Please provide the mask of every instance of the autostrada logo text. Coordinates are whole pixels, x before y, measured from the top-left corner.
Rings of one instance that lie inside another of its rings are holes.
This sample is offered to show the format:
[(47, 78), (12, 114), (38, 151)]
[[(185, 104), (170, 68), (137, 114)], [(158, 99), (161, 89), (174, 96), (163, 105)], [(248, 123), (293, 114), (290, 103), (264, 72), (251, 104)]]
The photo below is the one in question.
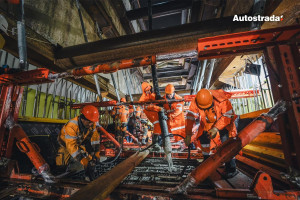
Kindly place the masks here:
[(279, 16), (274, 15), (270, 16), (260, 16), (262, 15), (252, 16), (244, 15), (242, 16), (234, 15), (233, 21), (262, 21), (260, 22), (267, 21), (282, 21), (283, 19), (283, 15)]

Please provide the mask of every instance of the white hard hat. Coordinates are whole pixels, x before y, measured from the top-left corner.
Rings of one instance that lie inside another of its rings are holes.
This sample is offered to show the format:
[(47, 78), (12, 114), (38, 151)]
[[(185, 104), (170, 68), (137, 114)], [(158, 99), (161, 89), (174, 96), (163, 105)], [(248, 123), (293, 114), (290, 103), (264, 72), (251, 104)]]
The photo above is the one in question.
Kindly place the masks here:
[(4, 16), (3, 17), (0, 13), (0, 30), (1, 30), (7, 34), (8, 36), (7, 31), (8, 27), (8, 23)]

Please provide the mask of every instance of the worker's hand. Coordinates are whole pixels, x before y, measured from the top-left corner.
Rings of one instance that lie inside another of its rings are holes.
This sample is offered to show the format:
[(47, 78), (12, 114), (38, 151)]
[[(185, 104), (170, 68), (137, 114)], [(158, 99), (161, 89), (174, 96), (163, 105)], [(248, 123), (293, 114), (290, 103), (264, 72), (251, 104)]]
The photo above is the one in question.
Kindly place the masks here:
[(184, 141), (186, 145), (186, 146), (190, 146), (189, 145), (191, 142), (191, 135), (186, 135), (186, 139), (185, 137)]
[(84, 167), (86, 169), (88, 165), (89, 161), (89, 159), (85, 157), (83, 158), (82, 158), (80, 162)]
[(215, 127), (214, 127), (208, 131), (208, 133), (211, 139), (214, 139), (216, 136), (218, 132), (218, 129)]

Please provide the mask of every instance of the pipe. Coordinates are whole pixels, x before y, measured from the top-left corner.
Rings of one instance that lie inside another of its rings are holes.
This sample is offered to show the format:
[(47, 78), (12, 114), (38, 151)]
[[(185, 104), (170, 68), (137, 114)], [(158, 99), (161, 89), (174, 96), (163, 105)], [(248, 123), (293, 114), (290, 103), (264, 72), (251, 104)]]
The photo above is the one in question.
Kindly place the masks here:
[(73, 69), (71, 73), (74, 76), (81, 76), (99, 73), (110, 73), (114, 72), (118, 70), (132, 68), (141, 66), (150, 65), (157, 62), (155, 56), (145, 56), (147, 57), (143, 57), (132, 59), (127, 59), (112, 63), (107, 64), (102, 64), (95, 66), (89, 66)]
[(112, 169), (101, 176), (78, 191), (73, 195), (70, 198), (70, 200), (95, 199), (99, 199), (103, 200), (107, 198), (110, 193), (117, 187), (128, 174), (146, 158), (149, 153), (149, 151), (147, 150), (142, 152), (137, 152), (116, 166)]
[(239, 133), (237, 137), (231, 138), (225, 142), (221, 145), (219, 147), (216, 153), (207, 159), (191, 172), (185, 180), (179, 185), (174, 188), (168, 190), (175, 194), (182, 193), (186, 193), (189, 188), (197, 185), (211, 175), (221, 164), (226, 162), (233, 158), (236, 154), (237, 155), (242, 148), (253, 140), (262, 132), (267, 128), (269, 128), (274, 121), (276, 120), (277, 116), (286, 110), (286, 102), (282, 101), (278, 101), (275, 105), (267, 114), (263, 114), (259, 117), (254, 120)]
[(21, 14), (20, 21), (17, 22), (18, 41), (19, 59), (19, 66), (21, 70), (24, 70), (27, 66), (27, 54), (26, 37), (25, 24), (24, 7), (24, 0), (21, 0), (20, 5)]
[(111, 75), (111, 77), (115, 90), (117, 97), (118, 102), (120, 102), (120, 98), (116, 83), (114, 78), (113, 73), (109, 74)]
[(210, 68), (208, 74), (207, 82), (205, 88), (208, 89), (209, 89), (210, 85), (210, 83), (214, 67), (216, 59), (212, 59), (210, 64)]
[(126, 70), (123, 71), (122, 69), (122, 72), (124, 79), (126, 83), (126, 85), (127, 91), (130, 97), (130, 100), (133, 101), (132, 95), (130, 90), (130, 86), (128, 80), (128, 78), (126, 74)]
[(197, 57), (198, 53), (197, 51), (189, 51), (185, 52), (181, 52), (177, 53), (165, 54), (157, 55), (156, 58), (157, 61), (162, 61), (178, 59), (185, 58), (190, 58)]
[(116, 140), (115, 139), (112, 135), (105, 130), (102, 126), (98, 126), (97, 129), (99, 131), (100, 131), (105, 134), (105, 136), (109, 138), (119, 150), (121, 147), (118, 141)]
[(204, 60), (202, 69), (201, 70), (200, 80), (198, 86), (197, 91), (199, 91), (201, 89), (202, 85), (202, 84), (204, 80), (205, 71), (207, 66), (207, 60)]
[(199, 82), (200, 75), (201, 73), (200, 74), (201, 70), (201, 61), (198, 61), (198, 65), (196, 73), (196, 77), (194, 81), (193, 85), (192, 89), (193, 88), (192, 94), (196, 94)]
[(273, 106), (274, 102), (273, 104), (273, 100), (271, 92), (270, 84), (268, 78), (269, 74), (268, 76), (266, 73), (265, 65), (262, 60), (262, 68), (263, 68), (266, 81), (268, 89), (268, 93), (270, 98), (271, 106)]
[[(163, 141), (163, 145), (164, 151), (166, 155), (166, 159), (168, 163), (169, 169), (169, 171), (172, 171), (173, 169), (172, 154), (171, 156), (172, 150), (172, 145), (171, 147), (170, 137), (166, 136), (168, 135), (168, 128), (166, 120), (165, 121), (166, 117), (163, 111), (159, 111), (158, 113), (161, 131), (162, 135), (164, 139)], [(151, 63), (151, 67), (153, 83), (154, 91), (156, 95), (156, 100), (162, 99), (161, 98), (161, 97), (159, 89), (157, 72), (156, 67), (154, 63)], [(153, 30), (152, 29), (152, 1), (150, 0), (148, 0), (148, 19), (149, 31)]]

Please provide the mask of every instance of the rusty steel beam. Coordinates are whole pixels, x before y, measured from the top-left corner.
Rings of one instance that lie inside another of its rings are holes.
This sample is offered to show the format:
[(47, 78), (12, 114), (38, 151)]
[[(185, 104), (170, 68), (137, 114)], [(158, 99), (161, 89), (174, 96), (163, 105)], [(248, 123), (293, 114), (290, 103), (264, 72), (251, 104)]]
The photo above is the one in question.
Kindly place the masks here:
[(137, 165), (146, 158), (149, 153), (149, 151), (147, 150), (143, 152), (137, 152), (116, 166), (111, 170), (101, 176), (86, 186), (81, 189), (73, 195), (72, 195), (70, 199), (72, 200), (93, 199), (105, 199), (121, 182)]
[(180, 52), (194, 50), (197, 48), (197, 39), (206, 37), (239, 32), (249, 30), (250, 24), (249, 22), (241, 22), (233, 21), (233, 17), (227, 17), (220, 19), (214, 19), (201, 22), (186, 24), (182, 25), (159, 30), (155, 30), (129, 35), (122, 36), (117, 38), (113, 38), (64, 48), (57, 50), (55, 56), (59, 65), (70, 69), (74, 68), (75, 65), (80, 66), (84, 66), (107, 62), (111, 62), (128, 58), (134, 58), (142, 56), (176, 52)]

